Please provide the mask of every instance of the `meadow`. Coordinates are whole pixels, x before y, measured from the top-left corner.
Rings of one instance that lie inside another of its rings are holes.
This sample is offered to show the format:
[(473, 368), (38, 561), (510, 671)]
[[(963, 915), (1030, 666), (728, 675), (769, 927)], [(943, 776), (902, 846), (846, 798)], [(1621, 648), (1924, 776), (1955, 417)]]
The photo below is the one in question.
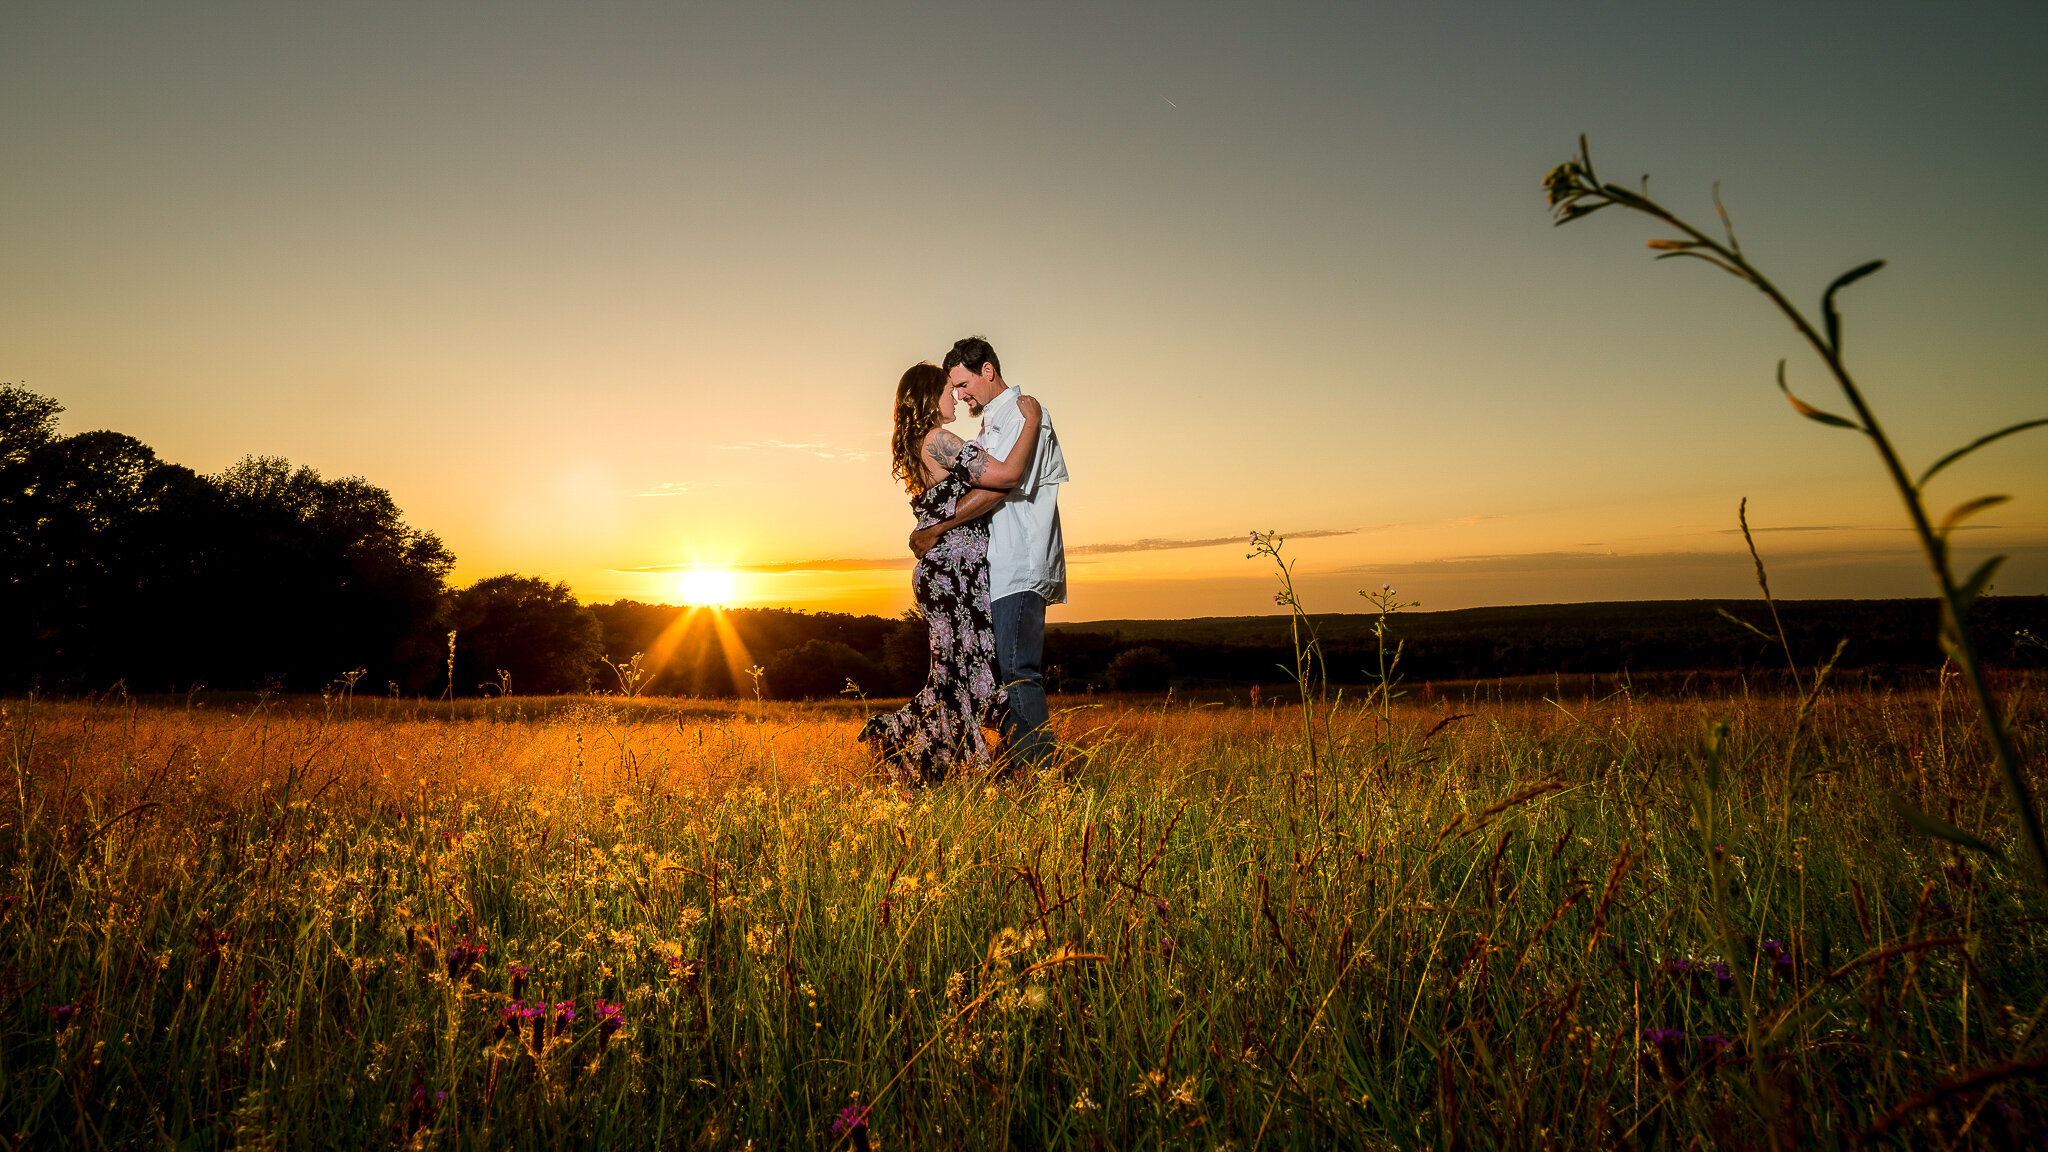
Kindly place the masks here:
[[(359, 696), (1, 702), (12, 779), (0, 839), (0, 1130), (15, 1147), (844, 1148), (2014, 1147), (2048, 1139), (2048, 909), (1955, 676), (1912, 687), (1677, 695), (1606, 680), (1595, 690), (1521, 697), (1474, 687), (1413, 693), (1384, 710), (1339, 698), (1305, 716), (1296, 698), (1055, 697), (1055, 722), (1071, 758), (1065, 779), (904, 789), (878, 775), (852, 741), (863, 703), (521, 698), (434, 703)], [(1995, 681), (2024, 764), (2048, 753), (2043, 676), (2012, 672)], [(1909, 829), (1893, 798), (1987, 834), (2008, 855), (1969, 854)]]

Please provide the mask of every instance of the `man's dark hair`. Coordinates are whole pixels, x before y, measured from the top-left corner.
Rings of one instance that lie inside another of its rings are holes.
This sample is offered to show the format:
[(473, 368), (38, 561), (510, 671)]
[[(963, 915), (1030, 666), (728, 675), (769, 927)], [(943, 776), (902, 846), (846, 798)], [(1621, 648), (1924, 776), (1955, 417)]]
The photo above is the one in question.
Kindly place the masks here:
[(956, 341), (951, 350), (944, 359), (942, 367), (948, 370), (955, 366), (964, 366), (970, 373), (979, 374), (984, 365), (992, 365), (997, 376), (1002, 374), (1000, 362), (993, 348), (985, 338), (980, 336), (971, 336)]

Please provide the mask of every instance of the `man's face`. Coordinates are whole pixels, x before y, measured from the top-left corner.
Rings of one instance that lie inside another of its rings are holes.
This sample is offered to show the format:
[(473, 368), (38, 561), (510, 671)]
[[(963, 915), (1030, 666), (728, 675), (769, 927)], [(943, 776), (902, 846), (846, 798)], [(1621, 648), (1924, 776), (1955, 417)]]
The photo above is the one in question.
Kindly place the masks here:
[(985, 364), (979, 373), (971, 372), (963, 365), (955, 365), (948, 372), (947, 387), (955, 390), (961, 399), (969, 404), (970, 412), (978, 415), (983, 406), (993, 399), (1003, 390), (992, 364)]

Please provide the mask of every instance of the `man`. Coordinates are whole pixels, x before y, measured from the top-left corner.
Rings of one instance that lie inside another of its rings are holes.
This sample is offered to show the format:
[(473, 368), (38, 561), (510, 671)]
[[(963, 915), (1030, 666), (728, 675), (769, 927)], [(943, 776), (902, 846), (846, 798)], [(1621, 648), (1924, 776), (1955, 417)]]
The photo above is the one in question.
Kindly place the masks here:
[[(976, 488), (957, 502), (954, 517), (912, 534), (909, 547), (921, 558), (948, 529), (973, 520), (993, 509), (989, 553), (991, 602), (999, 676), (1008, 689), (1008, 708), (1001, 725), (1009, 747), (1006, 772), (1043, 769), (1054, 753), (1041, 670), (1046, 605), (1066, 601), (1065, 562), (1057, 503), (1059, 487), (1069, 476), (1048, 414), (1040, 405), (1038, 442), (1018, 481), (1009, 489)], [(1026, 418), (1019, 404), (1021, 392), (1004, 381), (996, 353), (985, 338), (959, 339), (943, 361), (948, 385), (984, 422), (976, 442), (998, 460), (1008, 456), (1023, 431)]]

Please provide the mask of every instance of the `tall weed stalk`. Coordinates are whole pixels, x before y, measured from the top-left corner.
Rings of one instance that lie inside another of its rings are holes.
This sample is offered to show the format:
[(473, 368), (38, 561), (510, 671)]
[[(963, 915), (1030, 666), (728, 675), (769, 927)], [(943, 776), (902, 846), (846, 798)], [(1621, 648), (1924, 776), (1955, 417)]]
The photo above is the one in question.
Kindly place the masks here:
[[(1937, 522), (1926, 504), (1927, 486), (1942, 471), (1985, 446), (2022, 431), (2048, 425), (2048, 418), (2025, 420), (1987, 434), (1943, 456), (1913, 477), (1851, 374), (1844, 355), (1841, 319), (1835, 301), (1838, 292), (1884, 267), (1882, 260), (1869, 261), (1838, 276), (1822, 294), (1818, 324), (1794, 305), (1772, 281), (1746, 259), (1716, 189), (1713, 201), (1722, 226), (1719, 238), (1685, 221), (1649, 196), (1646, 177), (1640, 190), (1599, 180), (1583, 135), (1577, 156), (1555, 167), (1542, 181), (1557, 224), (1572, 222), (1602, 209), (1617, 206), (1652, 218), (1681, 234), (1647, 242), (1660, 259), (1682, 257), (1700, 260), (1754, 286), (1784, 315), (1818, 355), (1854, 415), (1846, 417), (1811, 405), (1791, 392), (1781, 359), (1776, 380), (1795, 411), (1812, 421), (1861, 434), (1870, 442), (1904, 507), (1935, 584), (1942, 611), (1941, 644), (1956, 665), (1975, 702), (1984, 735), (2022, 829), (2039, 884), (2048, 890), (2048, 844), (2021, 760), (1987, 682), (1967, 623), (1970, 606), (1986, 591), (2006, 555), (1993, 556), (1959, 579), (1953, 568), (1952, 532), (1970, 518), (2011, 498), (2005, 495), (1980, 496), (1958, 504)], [(1895, 804), (1900, 816), (1927, 834), (1996, 856), (2002, 854), (1984, 839), (1925, 813), (1901, 800)]]

